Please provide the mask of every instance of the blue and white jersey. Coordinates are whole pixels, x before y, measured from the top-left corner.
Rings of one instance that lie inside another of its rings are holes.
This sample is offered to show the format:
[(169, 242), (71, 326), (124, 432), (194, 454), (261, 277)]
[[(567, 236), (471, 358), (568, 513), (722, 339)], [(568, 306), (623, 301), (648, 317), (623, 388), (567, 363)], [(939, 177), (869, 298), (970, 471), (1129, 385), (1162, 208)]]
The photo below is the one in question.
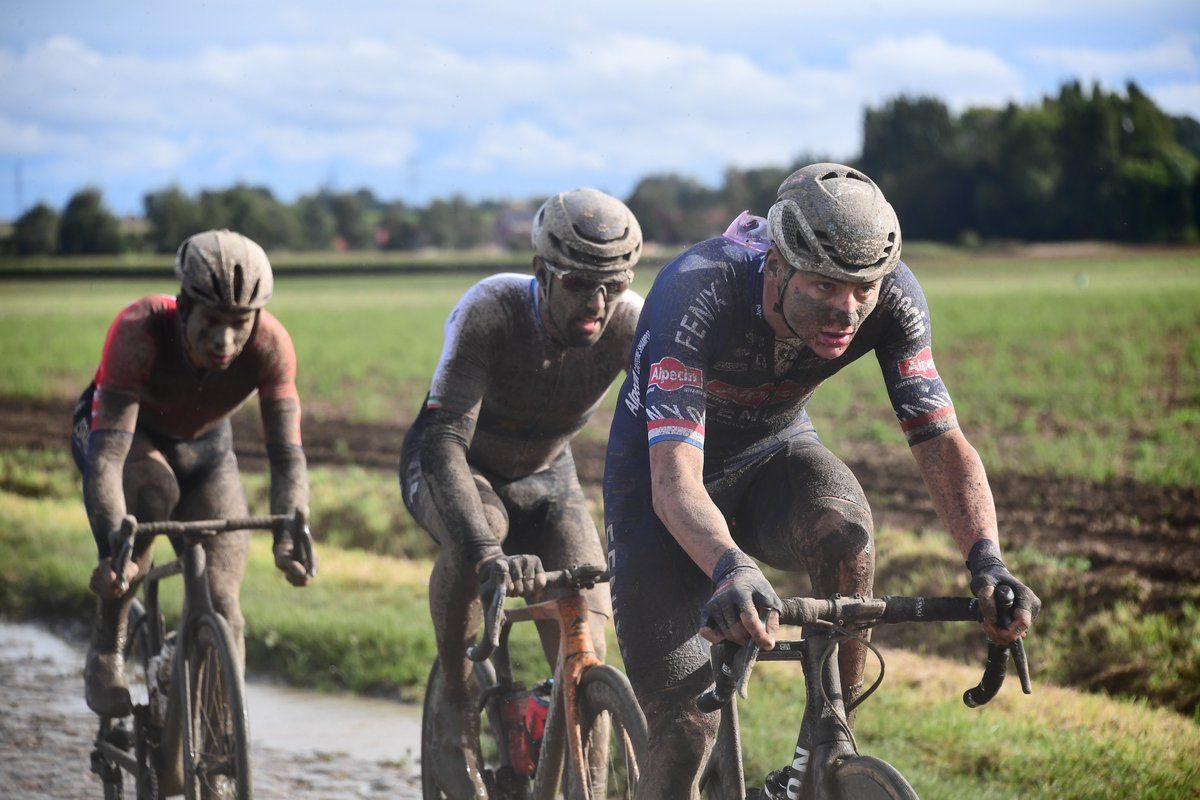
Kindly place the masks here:
[(933, 362), (928, 309), (921, 287), (904, 263), (882, 280), (878, 304), (863, 323), (846, 351), (838, 359), (823, 359), (803, 345), (780, 347), (763, 314), (763, 267), (767, 245), (765, 220), (743, 213), (724, 235), (694, 245), (663, 268), (645, 300), (610, 436), (609, 468), (648, 466), (648, 447), (660, 441), (683, 441), (705, 450), (705, 474), (713, 474), (736, 462), (768, 453), (792, 438), (812, 431), (805, 405), (822, 382), (868, 352), (875, 352), (898, 421), (911, 446), (958, 426), (952, 402)]

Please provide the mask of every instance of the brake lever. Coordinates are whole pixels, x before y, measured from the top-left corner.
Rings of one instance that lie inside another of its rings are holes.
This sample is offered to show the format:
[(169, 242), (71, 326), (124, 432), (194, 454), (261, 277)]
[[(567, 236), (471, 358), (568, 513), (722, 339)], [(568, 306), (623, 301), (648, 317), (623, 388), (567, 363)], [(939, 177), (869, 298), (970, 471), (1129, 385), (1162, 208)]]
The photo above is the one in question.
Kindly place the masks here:
[[(1001, 645), (988, 641), (988, 656), (983, 676), (978, 685), (967, 690), (963, 695), (963, 702), (970, 708), (975, 708), (987, 703), (997, 694), (1006, 677), (1011, 645)], [(1011, 621), (1011, 612), (1014, 596), (1011, 587), (1002, 584), (995, 587), (996, 612), (996, 623), (998, 627), (1007, 627)], [(1020, 658), (1024, 660), (1024, 652), (1022, 647)]]
[(125, 568), (131, 557), (134, 540), (136, 535), (137, 521), (135, 517), (127, 514), (121, 521), (119, 532), (120, 543), (116, 554), (111, 561), (111, 567), (117, 579), (118, 590), (123, 593), (127, 590), (129, 585), (124, 576)]
[(489, 658), (498, 646), (504, 617), (504, 602), (507, 595), (507, 586), (503, 583), (499, 583), (485, 612), (483, 637), (479, 643), (470, 645), (467, 650), (468, 657), (473, 661), (480, 662)]
[(300, 509), (296, 509), (292, 520), (293, 558), (304, 565), (309, 578), (315, 578), (317, 574), (317, 564), (311, 531), (305, 512)]

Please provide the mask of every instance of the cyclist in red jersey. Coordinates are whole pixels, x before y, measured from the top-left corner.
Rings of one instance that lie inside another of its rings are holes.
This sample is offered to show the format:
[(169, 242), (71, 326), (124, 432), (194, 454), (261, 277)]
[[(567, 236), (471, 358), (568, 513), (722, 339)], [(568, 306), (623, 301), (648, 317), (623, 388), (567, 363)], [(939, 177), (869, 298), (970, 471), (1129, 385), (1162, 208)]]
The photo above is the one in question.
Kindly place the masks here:
[[(264, 249), (241, 234), (220, 229), (197, 234), (184, 241), (176, 254), (175, 271), (182, 285), (178, 297), (152, 296), (135, 301), (119, 314), (108, 331), (99, 368), (75, 409), (71, 449), (83, 477), (84, 503), (100, 557), (89, 584), (100, 599), (85, 666), (85, 697), (91, 710), (114, 718), (130, 713), (131, 703), (123, 667), (126, 617), (135, 589), (151, 560), (148, 542), (138, 541), (124, 574), (116, 575), (111, 567), (115, 536), (126, 513), (145, 521), (211, 519), (245, 516), (249, 513), (232, 446), (230, 416), (257, 390), (271, 471), (270, 512), (287, 515), (308, 507), (306, 462), (301, 444), (299, 399), (295, 384), (296, 360), (292, 342), (282, 324), (263, 308), (272, 295), (273, 277)], [(247, 557), (248, 532), (220, 535), (206, 545), (213, 605), (228, 620), (244, 662), (243, 627), (238, 595)], [(288, 534), (279, 535), (274, 545), (275, 564), (296, 587), (309, 581), (304, 566), (291, 558), (293, 545)]]

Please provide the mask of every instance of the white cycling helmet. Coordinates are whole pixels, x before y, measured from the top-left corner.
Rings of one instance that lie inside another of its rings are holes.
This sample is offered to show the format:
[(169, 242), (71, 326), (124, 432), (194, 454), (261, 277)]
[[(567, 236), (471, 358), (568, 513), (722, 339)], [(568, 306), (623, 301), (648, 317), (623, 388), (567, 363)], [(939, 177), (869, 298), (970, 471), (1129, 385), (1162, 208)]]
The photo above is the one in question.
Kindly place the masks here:
[(634, 215), (621, 201), (595, 189), (582, 188), (554, 195), (541, 206), (534, 217), (531, 236), (534, 252), (543, 259), (561, 267), (601, 273), (610, 273), (631, 270), (640, 258), (642, 247), (642, 232)]
[(265, 251), (255, 242), (239, 233), (223, 229), (207, 231), (193, 235), (184, 241), (177, 252), (174, 269), (184, 295), (199, 303), (231, 311), (249, 311), (263, 308), (271, 297), (273, 288), (273, 273)]
[(877, 185), (863, 173), (850, 167), (834, 163), (818, 163), (801, 168), (785, 179), (778, 189), (777, 201), (768, 212), (769, 238), (792, 269), (818, 273), (841, 281), (866, 283), (880, 279), (896, 268), (900, 260), (901, 234), (897, 216)]

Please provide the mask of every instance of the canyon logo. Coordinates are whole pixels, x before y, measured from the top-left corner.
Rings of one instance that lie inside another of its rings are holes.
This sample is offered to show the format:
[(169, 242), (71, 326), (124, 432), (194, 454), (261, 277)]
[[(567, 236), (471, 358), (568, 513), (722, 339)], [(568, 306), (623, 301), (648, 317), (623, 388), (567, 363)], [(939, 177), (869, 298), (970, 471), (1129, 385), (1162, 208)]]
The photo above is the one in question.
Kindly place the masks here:
[(926, 347), (915, 356), (907, 359), (901, 359), (898, 363), (901, 378), (908, 378), (918, 376), (930, 379), (939, 378), (931, 353), (931, 348)]
[(651, 365), (648, 377), (648, 387), (654, 387), (667, 391), (674, 391), (685, 386), (702, 387), (702, 372), (698, 369), (689, 367), (673, 357), (666, 357)]

